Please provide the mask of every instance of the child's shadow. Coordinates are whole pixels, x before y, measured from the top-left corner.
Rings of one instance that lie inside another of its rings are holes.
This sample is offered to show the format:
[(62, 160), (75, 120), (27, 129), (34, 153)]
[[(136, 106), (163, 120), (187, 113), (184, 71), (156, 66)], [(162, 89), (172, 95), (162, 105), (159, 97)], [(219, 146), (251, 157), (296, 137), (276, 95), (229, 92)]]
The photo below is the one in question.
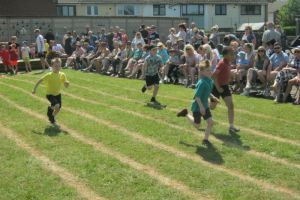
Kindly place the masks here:
[(204, 160), (214, 164), (220, 165), (224, 163), (224, 161), (221, 155), (217, 150), (213, 144), (212, 143), (208, 144), (206, 144), (206, 147), (199, 145), (197, 145), (189, 144), (183, 141), (180, 141), (180, 144), (182, 144), (188, 147), (192, 147), (196, 148), (196, 153), (201, 156)]
[(250, 150), (250, 147), (248, 145), (244, 145), (240, 138), (240, 135), (236, 134), (238, 133), (230, 132), (229, 134), (213, 133), (211, 134), (213, 135), (218, 139), (222, 141), (225, 145), (229, 147), (233, 147), (238, 148), (244, 150)]
[(42, 71), (32, 73), (34, 74), (32, 75), (39, 75), (44, 73), (43, 69)]
[(44, 130), (44, 132), (32, 131), (33, 133), (41, 135), (46, 135), (50, 137), (54, 137), (57, 136), (61, 133), (68, 134), (68, 132), (61, 129), (60, 127), (56, 126), (47, 126)]

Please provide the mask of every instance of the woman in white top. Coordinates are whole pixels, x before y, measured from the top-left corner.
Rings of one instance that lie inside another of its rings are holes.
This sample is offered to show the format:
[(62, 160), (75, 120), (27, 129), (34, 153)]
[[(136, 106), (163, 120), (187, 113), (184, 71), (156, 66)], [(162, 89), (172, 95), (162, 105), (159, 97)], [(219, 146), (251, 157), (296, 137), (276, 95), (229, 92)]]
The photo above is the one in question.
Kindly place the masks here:
[(141, 43), (143, 47), (145, 43), (145, 42), (140, 32), (136, 32), (135, 37), (133, 39), (131, 44), (133, 49), (137, 49), (137, 44)]
[(172, 45), (175, 45), (177, 43), (177, 39), (176, 30), (175, 28), (170, 28), (169, 31), (170, 34), (168, 36), (168, 40), (170, 40)]
[(179, 30), (176, 36), (178, 37), (176, 38), (182, 38), (184, 42), (185, 45), (186, 43), (186, 34), (187, 36), (186, 29), (187, 31), (185, 24), (182, 23), (178, 25)]

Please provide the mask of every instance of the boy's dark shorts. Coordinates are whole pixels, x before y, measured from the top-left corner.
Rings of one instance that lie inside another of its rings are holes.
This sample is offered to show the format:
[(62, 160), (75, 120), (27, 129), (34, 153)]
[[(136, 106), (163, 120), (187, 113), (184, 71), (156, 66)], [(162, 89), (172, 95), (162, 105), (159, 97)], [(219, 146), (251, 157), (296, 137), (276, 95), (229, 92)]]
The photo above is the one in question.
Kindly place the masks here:
[(159, 85), (159, 77), (157, 73), (156, 75), (152, 76), (147, 76), (145, 77), (146, 81), (146, 85), (149, 86), (156, 85), (154, 84)]
[(56, 106), (54, 105), (58, 104), (60, 105), (60, 109), (62, 105), (61, 100), (61, 94), (60, 94), (56, 96), (52, 95), (46, 95), (46, 97), (49, 101), (51, 103), (51, 107)]
[[(225, 85), (221, 86), (220, 87), (224, 90), (223, 93), (220, 93), (217, 89), (215, 85), (214, 86), (212, 90), (212, 93), (215, 97), (220, 98), (220, 96), (224, 99), (226, 97), (230, 97), (231, 95), (232, 97), (231, 92), (229, 88), (229, 85)], [(213, 102), (214, 102), (212, 98), (211, 100)]]
[(194, 122), (196, 124), (200, 124), (201, 122), (201, 118), (202, 116), (204, 120), (206, 120), (212, 117), (211, 112), (209, 108), (207, 108), (206, 111), (205, 115), (203, 117), (200, 112), (193, 112)]
[(38, 54), (38, 58), (45, 58), (45, 52), (39, 52)]

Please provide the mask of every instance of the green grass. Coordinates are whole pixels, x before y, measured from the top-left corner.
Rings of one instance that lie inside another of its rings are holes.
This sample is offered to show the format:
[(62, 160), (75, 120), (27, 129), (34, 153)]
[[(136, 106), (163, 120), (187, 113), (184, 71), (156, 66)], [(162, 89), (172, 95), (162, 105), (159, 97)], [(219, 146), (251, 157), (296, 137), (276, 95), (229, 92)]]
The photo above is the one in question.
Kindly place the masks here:
[[(135, 80), (116, 79), (92, 74), (88, 74), (67, 70), (67, 75), (71, 83), (71, 87), (64, 91), (85, 99), (99, 102), (94, 104), (72, 98), (67, 95), (63, 95), (63, 108), (58, 117), (59, 122), (87, 137), (142, 164), (154, 168), (159, 174), (186, 185), (191, 191), (216, 199), (292, 199), (300, 198), (300, 168), (293, 166), (279, 163), (247, 153), (249, 150), (266, 154), (274, 158), (283, 159), (289, 163), (300, 166), (300, 147), (296, 145), (277, 141), (258, 136), (243, 130), (237, 135), (228, 135), (227, 127), (218, 123), (214, 128), (212, 138), (217, 139), (210, 148), (201, 144), (203, 132), (195, 133), (188, 122), (175, 116), (175, 110), (190, 106), (190, 100), (194, 91), (177, 86), (162, 85), (159, 92), (158, 99), (169, 106), (164, 110), (157, 110), (143, 106), (149, 98), (149, 94), (141, 94), (140, 89), (143, 82)], [(98, 194), (109, 199), (193, 199), (185, 193), (165, 185), (153, 177), (142, 171), (135, 169), (115, 158), (95, 149), (91, 146), (75, 139), (68, 134), (53, 132), (45, 121), (36, 119), (7, 103), (0, 98), (0, 107), (7, 112), (0, 112), (1, 122), (20, 135), (32, 146), (79, 178)], [(244, 112), (237, 112), (236, 121), (238, 125), (251, 129), (261, 131), (266, 134), (288, 139), (298, 142), (300, 138), (297, 124), (293, 123), (286, 125), (278, 118), (289, 120), (289, 116), (293, 116), (291, 120), (295, 122), (299, 119), (299, 108), (289, 105), (275, 105), (272, 101), (234, 96), (236, 108), (252, 112), (260, 111), (271, 119), (260, 118)], [(0, 82), (24, 89), (27, 93), (1, 85), (0, 93), (13, 102), (45, 116), (47, 104), (30, 96), (28, 92), (32, 90), (33, 82), (37, 81), (40, 75), (20, 75), (9, 79), (1, 78)], [(124, 130), (165, 145), (189, 156), (195, 156), (199, 158), (199, 162), (172, 153), (138, 140), (127, 134)], [(278, 188), (284, 188), (294, 193), (289, 195), (281, 191), (269, 190), (254, 182), (240, 179), (238, 175), (244, 175)], [(98, 119), (113, 124), (115, 129), (85, 117), (68, 111), (64, 107), (88, 114)], [(214, 119), (221, 122), (227, 122), (226, 109), (220, 108), (213, 112)], [(50, 199), (77, 199), (76, 193), (72, 187), (66, 191), (76, 196), (71, 198), (64, 192), (60, 192), (58, 196), (46, 196)], [(48, 192), (46, 188), (38, 188), (33, 184), (26, 187), (25, 192), (42, 190), (42, 194)], [(15, 166), (11, 167), (12, 173), (18, 173), (22, 159), (17, 159)], [(145, 115), (157, 120), (146, 119), (138, 115), (134, 115), (122, 111), (122, 109)], [(44, 100), (45, 93), (44, 88), (40, 86), (37, 96)], [(3, 150), (11, 154), (11, 149), (20, 149), (11, 142), (10, 149)], [(187, 130), (187, 132), (167, 125), (177, 125)], [(89, 90), (81, 88), (74, 85), (87, 86)], [(230, 170), (234, 175), (225, 172), (219, 169)], [(284, 110), (291, 115), (281, 115)], [(9, 196), (4, 199), (15, 199)], [(45, 185), (47, 181), (40, 180)], [(6, 166), (2, 170), (8, 170)], [(4, 184), (1, 179), (0, 185)], [(156, 120), (165, 122), (160, 123)]]

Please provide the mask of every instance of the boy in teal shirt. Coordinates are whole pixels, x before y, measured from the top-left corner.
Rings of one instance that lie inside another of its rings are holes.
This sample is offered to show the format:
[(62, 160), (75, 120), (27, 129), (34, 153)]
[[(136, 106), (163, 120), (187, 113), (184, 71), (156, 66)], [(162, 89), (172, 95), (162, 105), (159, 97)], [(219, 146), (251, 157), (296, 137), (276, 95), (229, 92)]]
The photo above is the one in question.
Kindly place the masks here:
[(188, 114), (188, 110), (184, 109), (178, 113), (177, 114), (178, 117), (187, 117), (188, 121), (189, 121), (193, 124), (196, 129), (199, 129), (201, 121), (201, 117), (202, 117), (207, 121), (207, 125), (203, 142), (205, 144), (210, 144), (208, 138), (212, 128), (213, 124), (212, 116), (209, 107), (209, 103), (208, 101), (209, 97), (213, 98), (214, 100), (218, 102), (218, 99), (211, 94), (211, 93), (213, 86), (213, 82), (211, 78), (212, 73), (210, 69), (210, 63), (208, 60), (204, 60), (206, 61), (201, 62), (199, 67), (200, 69), (201, 77), (196, 85), (195, 93), (194, 98), (191, 109), (193, 113), (193, 116), (189, 115)]

